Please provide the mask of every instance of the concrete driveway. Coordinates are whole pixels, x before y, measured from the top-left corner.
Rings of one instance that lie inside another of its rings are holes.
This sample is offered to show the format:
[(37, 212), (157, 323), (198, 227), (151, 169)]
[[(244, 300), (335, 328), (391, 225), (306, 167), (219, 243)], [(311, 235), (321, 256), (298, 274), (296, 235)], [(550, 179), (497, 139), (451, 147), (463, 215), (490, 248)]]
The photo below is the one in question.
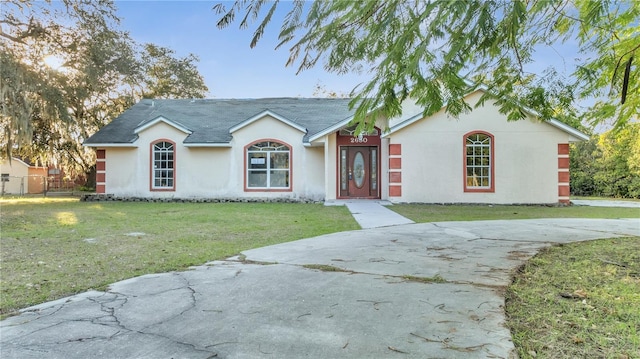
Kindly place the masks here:
[[(428, 358), (514, 358), (514, 348), (505, 322), (503, 293), (514, 269), (543, 248), (552, 244), (612, 237), (640, 236), (640, 219), (599, 220), (591, 219), (541, 219), (414, 224), (338, 233), (247, 251), (240, 257), (210, 263), (188, 271), (143, 276), (113, 284), (107, 292), (93, 291), (26, 309), (19, 315), (0, 322), (0, 357), (5, 358)], [(427, 278), (439, 278), (443, 283), (427, 283)]]

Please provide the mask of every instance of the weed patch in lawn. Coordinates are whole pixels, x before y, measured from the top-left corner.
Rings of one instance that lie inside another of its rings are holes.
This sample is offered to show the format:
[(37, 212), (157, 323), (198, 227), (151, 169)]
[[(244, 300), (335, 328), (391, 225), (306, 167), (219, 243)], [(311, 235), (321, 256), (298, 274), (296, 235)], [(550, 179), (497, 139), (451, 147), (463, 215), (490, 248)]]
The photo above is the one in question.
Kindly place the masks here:
[(632, 237), (582, 242), (551, 247), (541, 252), (520, 268), (506, 294), (506, 309), (509, 327), (520, 358), (640, 358), (640, 259), (640, 237)]
[(341, 268), (329, 265), (319, 264), (307, 264), (302, 266), (303, 267), (308, 269), (317, 270), (325, 272), (352, 272)]
[(405, 275), (401, 277), (406, 281), (424, 283), (445, 283), (446, 281), (444, 278), (439, 275), (437, 275), (433, 277), (422, 277), (409, 275)]

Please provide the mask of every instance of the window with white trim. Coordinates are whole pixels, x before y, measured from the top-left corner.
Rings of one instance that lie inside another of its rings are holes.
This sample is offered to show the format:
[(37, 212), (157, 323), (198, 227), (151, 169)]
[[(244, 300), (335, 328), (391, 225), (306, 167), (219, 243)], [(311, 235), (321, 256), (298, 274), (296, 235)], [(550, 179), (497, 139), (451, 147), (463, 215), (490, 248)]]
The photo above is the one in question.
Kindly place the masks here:
[(161, 142), (154, 143), (152, 149), (153, 154), (152, 185), (152, 189), (157, 189), (161, 190), (165, 189), (174, 189), (175, 179), (175, 172), (174, 168), (175, 160), (175, 147), (173, 143), (166, 141), (159, 141)]
[(465, 188), (469, 190), (492, 190), (493, 186), (493, 172), (492, 168), (493, 164), (493, 137), (487, 133), (477, 132), (465, 135), (465, 148), (466, 152), (465, 159)]
[(290, 149), (288, 145), (274, 141), (264, 141), (253, 144), (247, 148), (247, 187), (254, 189), (290, 189)]

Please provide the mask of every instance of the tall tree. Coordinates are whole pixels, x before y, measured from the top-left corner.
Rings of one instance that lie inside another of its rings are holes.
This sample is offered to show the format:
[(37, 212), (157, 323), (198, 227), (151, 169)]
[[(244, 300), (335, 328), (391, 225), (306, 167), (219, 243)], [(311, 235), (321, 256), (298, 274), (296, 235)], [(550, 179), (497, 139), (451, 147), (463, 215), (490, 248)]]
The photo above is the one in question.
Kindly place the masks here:
[(145, 44), (142, 56), (142, 61), (145, 66), (146, 89), (143, 92), (143, 97), (150, 98), (177, 98), (181, 97), (190, 98), (202, 98), (208, 90), (201, 75), (199, 73), (195, 64), (199, 61), (197, 56), (191, 54), (184, 58), (176, 58), (173, 50), (151, 44)]
[(571, 186), (572, 194), (579, 195), (589, 195), (617, 197), (640, 198), (640, 123), (630, 123), (623, 128), (613, 129), (592, 137), (590, 141), (573, 144), (571, 150)]
[(65, 0), (61, 3), (42, 2), (27, 0), (14, 0), (3, 5), (0, 37), (1, 105), (0, 122), (4, 130), (0, 142), (7, 155), (13, 152), (27, 158), (56, 162), (69, 172), (84, 173), (91, 171), (94, 161), (93, 152), (82, 147), (82, 141), (106, 124), (142, 97), (204, 97), (207, 89), (196, 65), (198, 59), (193, 54), (183, 58), (176, 57), (174, 51), (150, 44), (138, 45), (127, 34), (119, 29), (119, 20), (115, 14), (116, 8), (111, 0), (88, 1)]
[[(491, 91), (483, 98), (496, 97), (501, 109), (511, 121), (525, 117), (519, 106), (524, 104), (539, 111), (544, 118), (563, 115), (563, 102), (596, 97), (597, 101), (587, 114), (592, 124), (613, 119), (618, 126), (636, 118), (640, 110), (640, 90), (638, 86), (640, 71), (640, 7), (632, 1), (588, 0), (535, 1), (515, 0), (433, 0), (427, 1), (387, 0), (356, 1), (342, 0), (305, 2), (298, 0), (284, 4), (289, 7), (280, 29), (278, 48), (288, 46), (290, 55), (287, 65), (296, 65), (299, 72), (322, 63), (327, 71), (337, 73), (366, 70), (373, 74), (370, 81), (354, 91), (352, 106), (357, 107), (355, 119), (362, 125), (369, 113), (377, 113), (392, 117), (400, 114), (400, 102), (411, 96), (425, 107), (425, 115), (432, 114), (446, 104), (449, 114), (456, 115), (471, 109), (462, 99), (478, 83), (485, 83)], [(558, 92), (538, 83), (539, 79), (526, 69), (538, 47), (567, 42), (576, 38), (583, 57), (577, 62), (573, 80), (562, 90), (564, 101), (557, 101)], [(223, 28), (233, 23), (238, 15), (241, 29), (256, 24), (250, 46), (256, 45), (282, 2), (267, 2), (260, 0), (237, 0), (229, 9), (222, 2), (213, 7), (220, 16), (217, 26)], [(473, 80), (471, 87), (466, 80)]]

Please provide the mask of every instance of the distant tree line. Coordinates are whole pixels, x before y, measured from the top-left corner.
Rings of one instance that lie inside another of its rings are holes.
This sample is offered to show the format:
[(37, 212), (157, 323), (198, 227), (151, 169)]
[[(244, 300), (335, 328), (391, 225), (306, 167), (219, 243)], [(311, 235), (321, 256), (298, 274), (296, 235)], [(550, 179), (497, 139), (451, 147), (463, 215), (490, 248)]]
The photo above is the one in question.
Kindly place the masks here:
[(640, 198), (640, 123), (631, 123), (621, 129), (614, 129), (599, 135), (594, 135), (590, 141), (576, 143), (572, 145), (570, 154), (571, 188), (572, 195), (581, 196), (596, 196), (626, 198)]
[(0, 13), (0, 129), (0, 158), (15, 156), (41, 164), (54, 163), (71, 175), (85, 175), (91, 179), (95, 164), (95, 155), (93, 151), (82, 146), (83, 141), (142, 98), (203, 98), (208, 90), (196, 66), (199, 59), (193, 54), (178, 58), (173, 50), (149, 43), (141, 44), (130, 38), (129, 34), (121, 29), (116, 8), (112, 0), (68, 0), (56, 1), (11, 0), (3, 1)]

